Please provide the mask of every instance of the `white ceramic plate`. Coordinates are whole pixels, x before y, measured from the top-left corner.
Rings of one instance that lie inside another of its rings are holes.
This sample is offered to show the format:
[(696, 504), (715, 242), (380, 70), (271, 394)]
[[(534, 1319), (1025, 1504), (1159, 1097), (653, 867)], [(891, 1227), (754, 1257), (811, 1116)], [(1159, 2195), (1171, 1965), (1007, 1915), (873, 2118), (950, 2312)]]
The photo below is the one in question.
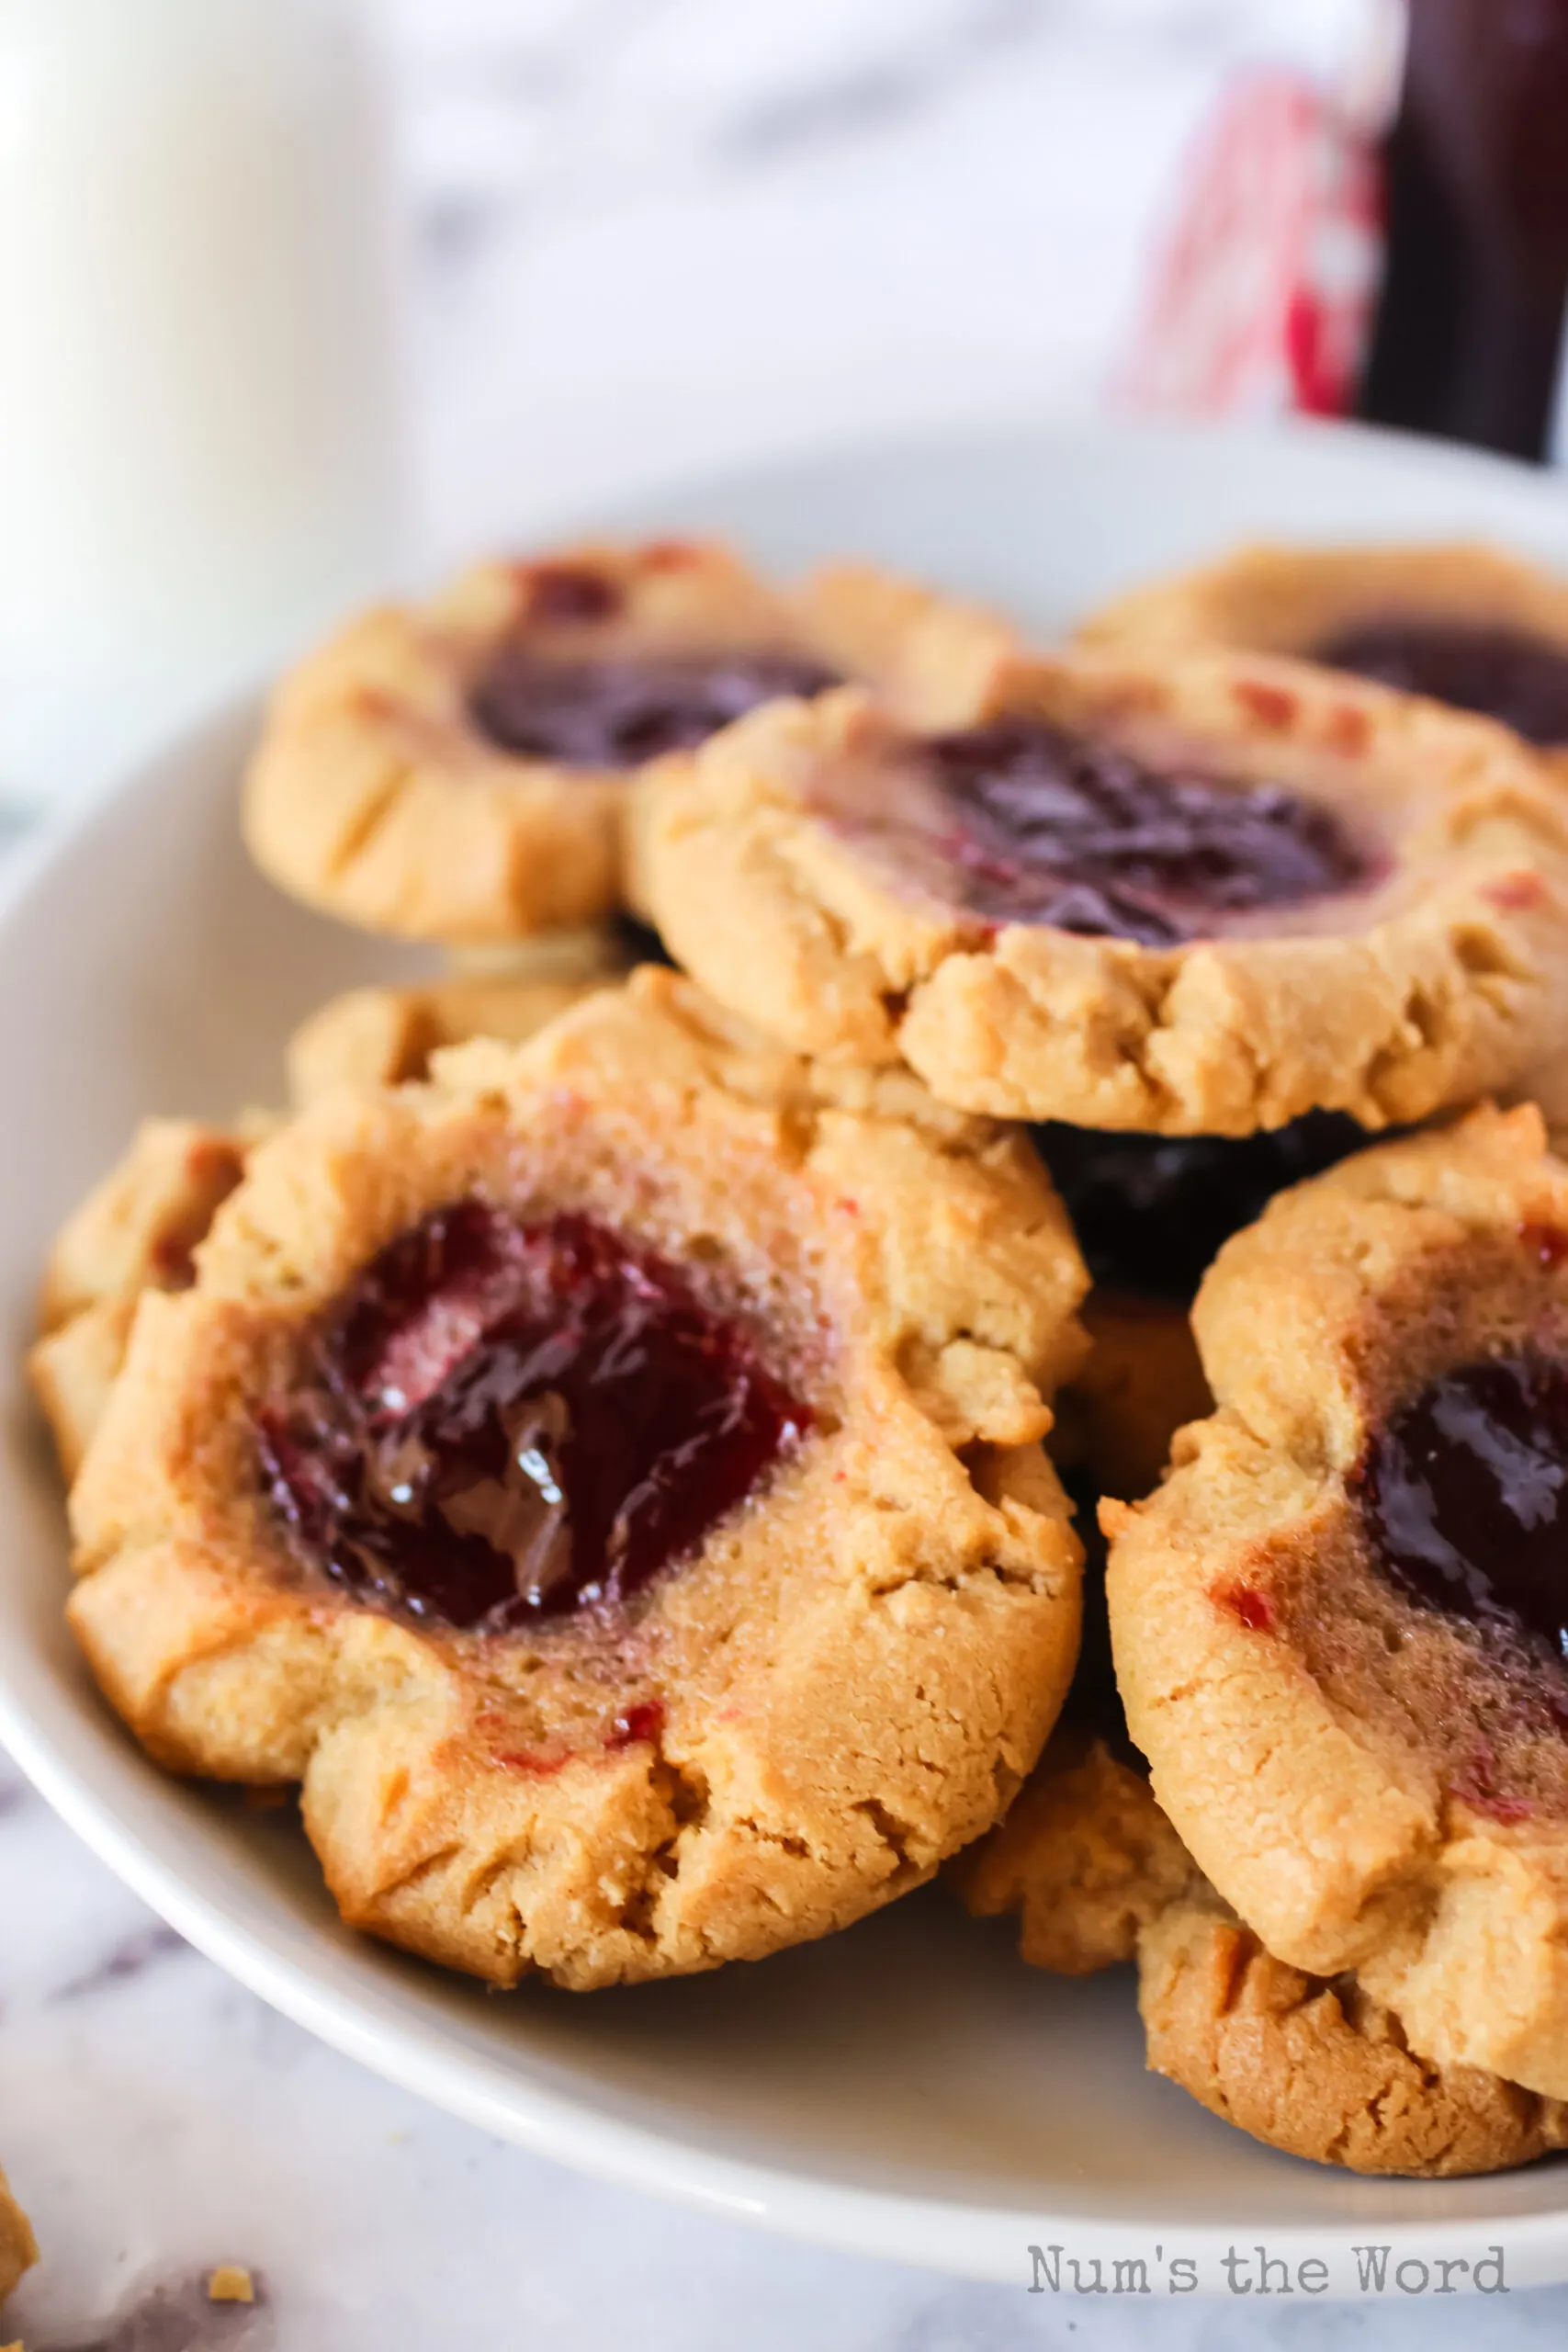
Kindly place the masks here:
[[(1074, 1985), (1022, 1969), (1004, 1928), (976, 1929), (932, 1889), (829, 1942), (717, 1976), (581, 1999), (534, 1987), (501, 2000), (345, 1934), (296, 1829), (157, 1774), (98, 1704), (62, 1628), (63, 1544), (58, 1492), (16, 1372), (41, 1253), (63, 1210), (115, 1156), (139, 1113), (231, 1110), (279, 1093), (281, 1043), (296, 1020), (335, 988), (400, 969), (400, 957), (291, 907), (248, 869), (235, 834), (235, 779), (255, 716), (247, 707), (220, 718), (22, 859), (0, 904), (0, 1085), (7, 1145), (0, 1162), (0, 1300), (6, 1317), (0, 1440), (0, 1736), (80, 1835), (184, 1935), (281, 2009), (363, 2062), (495, 2132), (597, 2173), (843, 2247), (1027, 2285), (1032, 2245), (1081, 2258), (1145, 2256), (1158, 2293), (1181, 2256), (1215, 2290), (1229, 2245), (1326, 2262), (1331, 2292), (1355, 2289), (1358, 2245), (1392, 2245), (1394, 2262), (1504, 2250), (1509, 2285), (1568, 2277), (1568, 2168), (1449, 2185), (1363, 2183), (1266, 2152), (1145, 2075), (1126, 1973)], [(1568, 564), (1568, 502), (1544, 480), (1502, 465), (1346, 433), (1224, 437), (1107, 431), (1022, 433), (813, 462), (699, 489), (596, 522), (727, 532), (765, 561), (792, 566), (842, 551), (874, 557), (998, 601), (1044, 630), (1141, 573), (1265, 531), (1315, 537), (1484, 533)]]

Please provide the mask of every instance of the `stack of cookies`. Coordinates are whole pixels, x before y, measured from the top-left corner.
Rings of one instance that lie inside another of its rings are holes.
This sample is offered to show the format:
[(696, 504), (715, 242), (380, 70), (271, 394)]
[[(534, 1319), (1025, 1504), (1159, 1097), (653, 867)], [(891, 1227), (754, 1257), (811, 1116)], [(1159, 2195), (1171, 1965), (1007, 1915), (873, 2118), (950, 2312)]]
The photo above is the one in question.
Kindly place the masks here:
[(71, 1482), (74, 1628), (107, 1698), (170, 1770), (301, 1789), (304, 1826), (349, 1922), (503, 1986), (533, 1973), (583, 1990), (759, 1957), (849, 1924), (939, 1871), (974, 1914), (1021, 1913), (1023, 1959), (1066, 1974), (1135, 1961), (1151, 2064), (1263, 2141), (1356, 2169), (1436, 2174), (1511, 2165), (1568, 2143), (1568, 1182), (1549, 1144), (1568, 1027), (1568, 587), (1486, 550), (1251, 551), (1097, 615), (1066, 652), (1032, 655), (1001, 619), (860, 567), (778, 589), (714, 547), (665, 540), (484, 567), (427, 607), (368, 616), (282, 684), (245, 786), (246, 838), (275, 882), (335, 917), (446, 951), (443, 978), (328, 1005), (292, 1041), (288, 1114), (149, 1124), (55, 1245), (31, 1366)]

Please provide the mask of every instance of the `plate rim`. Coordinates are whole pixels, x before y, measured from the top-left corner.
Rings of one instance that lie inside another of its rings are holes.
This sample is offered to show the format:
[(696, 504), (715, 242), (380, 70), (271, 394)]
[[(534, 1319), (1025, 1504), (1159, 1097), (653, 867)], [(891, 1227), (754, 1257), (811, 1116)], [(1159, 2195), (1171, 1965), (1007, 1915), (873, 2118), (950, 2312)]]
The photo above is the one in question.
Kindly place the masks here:
[[(408, 2011), (351, 1949), (311, 1962), (289, 1948), (298, 1932), (283, 1909), (257, 1924), (231, 1917), (221, 1895), (182, 1873), (177, 1856), (116, 1804), (109, 1747), (125, 1736), (107, 1710), (85, 1718), (46, 1653), (0, 1649), (0, 1742), (47, 1804), (118, 1879), (208, 1959), (304, 2030), (383, 2078), (485, 2132), (606, 2182), (839, 2251), (972, 2278), (1027, 2286), (1030, 2245), (1053, 2228), (1068, 2233), (1085, 2259), (1127, 2254), (1133, 2240), (1176, 2233), (1208, 2269), (1235, 2233), (1150, 2212), (1111, 2220), (864, 2187), (701, 2146), (680, 2133), (604, 2112), (585, 2097), (529, 2077), (526, 2055), (499, 2082), (496, 2060), (457, 2045), (438, 2018)], [(987, 426), (834, 442), (761, 463), (683, 474), (637, 493), (542, 521), (539, 531), (636, 529), (637, 512), (689, 497), (713, 498), (866, 460), (953, 459), (987, 446), (1055, 449), (1131, 439), (1177, 449), (1193, 441), (1268, 447), (1351, 439), (1393, 463), (1526, 492), (1530, 512), (1558, 506), (1568, 535), (1568, 488), (1504, 458), (1397, 435), (1304, 421), (1235, 427), (1001, 417)], [(111, 807), (157, 794), (164, 770), (186, 765), (257, 711), (265, 683), (257, 680), (186, 716), (156, 747), (122, 766), (111, 762), (11, 852), (0, 884), (2, 929)], [(1559, 2210), (1494, 2217), (1479, 2226), (1524, 2268), (1520, 2285), (1568, 2279), (1568, 2186)], [(1295, 2261), (1344, 2249), (1359, 2226), (1350, 2217), (1337, 2230), (1322, 2221), (1269, 2228), (1269, 2249)], [(1453, 2223), (1381, 2219), (1360, 2226), (1400, 2256), (1418, 2256)], [(1329, 2299), (1355, 2292), (1336, 2282)]]

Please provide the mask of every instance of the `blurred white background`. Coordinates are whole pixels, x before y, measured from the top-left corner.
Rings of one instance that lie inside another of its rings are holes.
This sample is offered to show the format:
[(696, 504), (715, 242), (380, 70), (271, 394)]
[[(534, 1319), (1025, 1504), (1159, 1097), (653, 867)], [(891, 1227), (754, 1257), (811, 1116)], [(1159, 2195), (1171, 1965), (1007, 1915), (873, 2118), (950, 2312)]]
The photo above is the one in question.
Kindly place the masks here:
[(1093, 404), (1130, 327), (1145, 256), (1190, 142), (1230, 70), (1256, 59), (1340, 73), (1364, 34), (1368, 0), (389, 0), (401, 143), (415, 240), (417, 419), (426, 548), (438, 557), (654, 480), (840, 439)]
[[(1191, 147), (1232, 72), (1251, 62), (1340, 77), (1393, 0), (6, 0), (0, 17), (0, 809), (24, 810), (130, 762), (196, 707), (277, 662), (397, 569), (425, 574), (495, 542), (519, 542), (631, 492), (827, 444), (1078, 411), (1104, 401)], [(412, 529), (398, 500), (400, 401), (383, 249), (393, 212), (409, 295)], [(376, 63), (391, 101), (393, 187), (386, 189)], [(383, 40), (385, 59), (367, 62), (360, 30)]]

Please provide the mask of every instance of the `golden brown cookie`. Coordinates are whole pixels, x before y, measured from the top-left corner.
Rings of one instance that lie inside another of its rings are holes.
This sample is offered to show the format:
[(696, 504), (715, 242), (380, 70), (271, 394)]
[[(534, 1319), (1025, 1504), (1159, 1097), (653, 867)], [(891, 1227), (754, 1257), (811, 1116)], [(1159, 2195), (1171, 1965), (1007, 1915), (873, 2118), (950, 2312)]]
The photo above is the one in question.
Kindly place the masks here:
[(615, 984), (608, 973), (595, 979), (524, 979), (454, 978), (412, 988), (361, 988), (332, 1000), (299, 1027), (289, 1041), (287, 1062), (290, 1098), (300, 1108), (344, 1086), (366, 1089), (424, 1079), (435, 1051), (481, 1036), (520, 1044), (596, 989)]
[(908, 724), (932, 728), (965, 725), (982, 703), (996, 671), (1023, 650), (1018, 631), (995, 613), (870, 564), (843, 562), (819, 568), (795, 594), (793, 601), (812, 648), (846, 680), (861, 680), (875, 687)]
[(1077, 642), (1092, 647), (1174, 652), (1209, 646), (1283, 654), (1343, 669), (1502, 721), (1562, 762), (1568, 763), (1568, 581), (1485, 544), (1326, 547), (1245, 546), (1217, 562), (1135, 590), (1090, 616), (1077, 630)]
[(1547, 1152), (1539, 1113), (1479, 1111), (1455, 1126), (1364, 1152), (1277, 1199), (1256, 1225), (1226, 1244), (1200, 1293), (1193, 1319), (1217, 1411), (1179, 1435), (1167, 1482), (1141, 1507), (1103, 1507), (1115, 1666), (1132, 1736), (1151, 1762), (1157, 1797), (1216, 1890), (1280, 1960), (1315, 1976), (1356, 1969), (1367, 1996), (1396, 2013), (1412, 2049), (1444, 2066), (1478, 2067), (1552, 2097), (1568, 2096), (1568, 1675), (1560, 1609), (1562, 1498), (1568, 1494), (1568, 1170)]
[(973, 1917), (1020, 1913), (1020, 1954), (1026, 1962), (1065, 1975), (1083, 1975), (1135, 1957), (1140, 1930), (1158, 1917), (1195, 1877), (1195, 1867), (1151, 1793), (1145, 1775), (1104, 1740), (1076, 1724), (1060, 1726), (1002, 1822), (950, 1866), (950, 1880)]
[(179, 1290), (195, 1280), (195, 1250), (207, 1233), (218, 1206), (240, 1181), (248, 1151), (268, 1124), (263, 1114), (250, 1114), (231, 1130), (186, 1120), (158, 1119), (143, 1122), (125, 1157), (69, 1218), (52, 1247), (39, 1294), (39, 1336), (28, 1358), (28, 1376), (49, 1420), (66, 1479), (73, 1477), (120, 1368), (137, 1301), (144, 1289)]
[(0, 2170), (0, 2302), (9, 2295), (28, 2269), (37, 2261), (39, 2249), (28, 2220), (11, 2194), (4, 2172)]
[(600, 920), (625, 897), (622, 828), (627, 778), (649, 758), (704, 738), (751, 707), (779, 695), (815, 695), (852, 669), (902, 707), (944, 714), (974, 693), (974, 680), (1015, 640), (1001, 623), (875, 574), (835, 574), (795, 595), (771, 587), (712, 543), (670, 540), (570, 548), (532, 562), (483, 564), (423, 607), (385, 607), (358, 619), (300, 666), (278, 689), (245, 786), (245, 837), (262, 869), (297, 898), (370, 929), (409, 938), (482, 944)]
[(992, 1114), (1173, 1135), (1243, 1136), (1320, 1107), (1346, 1111), (1370, 1128), (1413, 1120), (1508, 1080), (1556, 1040), (1558, 994), (1568, 982), (1568, 809), (1534, 757), (1502, 728), (1319, 669), (1235, 656), (1128, 655), (1020, 663), (997, 673), (983, 725), (939, 737), (910, 732), (853, 690), (761, 711), (645, 780), (634, 815), (638, 865), (653, 916), (675, 957), (716, 996), (796, 1049), (875, 1066), (906, 1060), (942, 1100)]
[(1273, 1958), (1204, 1883), (1134, 1761), (1100, 1738), (1061, 1725), (1002, 1823), (949, 1867), (949, 1875), (973, 1917), (1021, 1912), (1020, 1957), (1054, 1973), (1076, 1975), (1136, 1958), (1148, 2064), (1220, 2117), (1280, 2151), (1364, 2173), (1433, 2177), (1502, 2171), (1568, 2144), (1568, 2106), (1464, 2065), (1443, 2068), (1411, 2053), (1396, 2018), (1365, 1994), (1353, 1974), (1314, 1979)]
[(1504, 1091), (1501, 1098), (1506, 1105), (1533, 1104), (1540, 1111), (1551, 1148), (1560, 1157), (1568, 1157), (1568, 1053), (1559, 1050), (1530, 1069), (1517, 1083)]
[(1314, 1978), (1269, 1956), (1258, 1939), (1199, 1882), (1143, 1927), (1138, 1939), (1139, 1996), (1150, 2068), (1176, 2082), (1211, 2111), (1279, 2150), (1364, 2174), (1448, 2177), (1511, 2169), (1568, 2145), (1568, 2105), (1462, 2064), (1440, 2066), (1412, 2052), (1395, 2016), (1366, 1995), (1354, 1977)]
[(1062, 1394), (1051, 1451), (1059, 1467), (1080, 1472), (1096, 1493), (1130, 1500), (1147, 1493), (1161, 1477), (1175, 1430), (1207, 1412), (1213, 1405), (1185, 1306), (1179, 1302), (1100, 1285), (1084, 1304), (1083, 1320), (1092, 1346), (1083, 1367)]
[(1082, 1353), (1074, 1310), (1087, 1282), (1062, 1209), (1021, 1136), (940, 1108), (906, 1075), (814, 1069), (745, 1033), (671, 973), (647, 969), (512, 1048), (485, 1040), (438, 1056), (431, 1084), (329, 1098), (257, 1150), (202, 1249), (194, 1289), (142, 1298), (126, 1365), (72, 1496), (78, 1571), (70, 1619), (107, 1693), (154, 1755), (172, 1768), (260, 1784), (302, 1781), (304, 1824), (350, 1922), (502, 1984), (533, 1969), (582, 1987), (751, 1958), (842, 1925), (916, 1883), (992, 1821), (1032, 1764), (1066, 1691), (1079, 1634), (1078, 1545), (1042, 1445), (1052, 1392)]

